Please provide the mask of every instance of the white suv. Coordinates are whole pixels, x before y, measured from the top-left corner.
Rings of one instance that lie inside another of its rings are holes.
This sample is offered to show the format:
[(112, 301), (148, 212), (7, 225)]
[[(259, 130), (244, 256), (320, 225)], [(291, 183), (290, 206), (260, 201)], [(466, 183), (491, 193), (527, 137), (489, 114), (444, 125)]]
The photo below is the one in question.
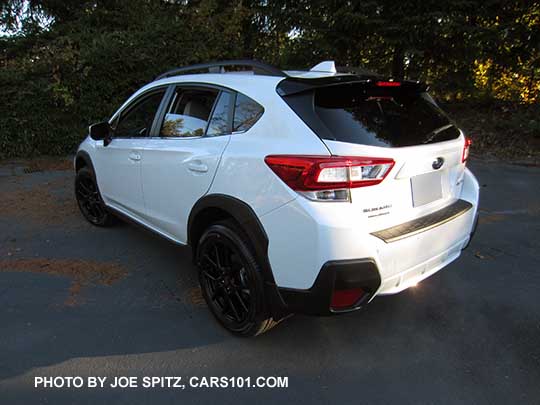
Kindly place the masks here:
[(459, 257), (476, 228), (479, 191), (477, 180), (466, 167), (470, 142), (426, 92), (426, 86), (418, 82), (388, 80), (373, 74), (338, 74), (333, 62), (324, 62), (307, 71), (283, 71), (257, 61), (227, 61), (176, 69), (161, 76), (132, 95), (108, 121), (91, 126), (89, 136), (82, 142), (75, 158), (77, 200), (84, 217), (96, 226), (110, 225), (118, 214), (150, 229), (175, 243), (191, 246), (205, 300), (218, 321), (230, 331), (247, 337), (260, 334), (291, 313), (330, 315), (359, 309), (377, 295), (397, 293), (420, 282)]

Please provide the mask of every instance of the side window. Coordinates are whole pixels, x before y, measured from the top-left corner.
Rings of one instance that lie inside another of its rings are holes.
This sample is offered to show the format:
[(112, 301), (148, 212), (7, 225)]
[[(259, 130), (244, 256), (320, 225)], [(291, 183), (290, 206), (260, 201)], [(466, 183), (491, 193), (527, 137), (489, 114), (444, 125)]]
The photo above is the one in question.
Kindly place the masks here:
[(162, 89), (142, 98), (141, 100), (135, 102), (133, 106), (128, 108), (125, 113), (122, 112), (115, 128), (114, 137), (143, 137), (147, 136), (150, 130), (156, 113), (163, 97), (165, 93), (165, 89)]
[(160, 137), (195, 137), (204, 135), (211, 111), (218, 94), (218, 90), (208, 89), (180, 89), (179, 87), (174, 95), (164, 120), (160, 133)]
[(207, 136), (214, 136), (229, 133), (231, 132), (229, 116), (229, 113), (231, 105), (232, 97), (230, 93), (225, 91), (222, 91), (219, 97), (219, 99), (214, 109), (214, 111), (207, 130)]
[(263, 107), (256, 102), (250, 98), (242, 94), (238, 93), (236, 99), (234, 116), (233, 131), (234, 132), (246, 131), (252, 127), (258, 120), (262, 115), (264, 111)]

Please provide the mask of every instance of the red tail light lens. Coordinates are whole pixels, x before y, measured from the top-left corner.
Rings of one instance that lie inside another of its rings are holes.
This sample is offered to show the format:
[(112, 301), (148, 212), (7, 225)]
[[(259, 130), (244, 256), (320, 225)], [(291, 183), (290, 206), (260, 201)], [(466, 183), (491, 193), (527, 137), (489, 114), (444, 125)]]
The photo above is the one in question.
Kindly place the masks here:
[(365, 293), (363, 289), (359, 288), (353, 288), (351, 289), (339, 290), (335, 290), (332, 297), (331, 304), (331, 308), (336, 310), (349, 308), (355, 305), (361, 298)]
[(469, 156), (470, 144), (471, 146), (472, 142), (470, 138), (465, 138), (465, 142), (462, 154), (462, 163), (465, 163), (467, 160)]
[(266, 163), (280, 179), (295, 191), (311, 191), (347, 189), (375, 185), (383, 181), (394, 165), (393, 159), (379, 158), (332, 156), (271, 155), (265, 158)]

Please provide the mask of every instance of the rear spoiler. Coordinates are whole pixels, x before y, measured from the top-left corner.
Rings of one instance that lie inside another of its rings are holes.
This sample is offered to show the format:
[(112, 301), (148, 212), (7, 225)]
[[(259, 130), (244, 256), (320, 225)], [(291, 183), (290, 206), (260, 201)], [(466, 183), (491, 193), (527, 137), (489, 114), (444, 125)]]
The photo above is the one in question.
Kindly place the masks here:
[(427, 91), (428, 87), (424, 82), (407, 80), (403, 81), (397, 81), (390, 79), (384, 79), (378, 76), (335, 75), (335, 76), (316, 78), (302, 78), (290, 77), (286, 78), (279, 83), (276, 90), (280, 96), (287, 96), (317, 89), (326, 88), (337, 86), (350, 86), (352, 85), (361, 86), (366, 89), (385, 89), (392, 92), (396, 91), (410, 93), (419, 93)]

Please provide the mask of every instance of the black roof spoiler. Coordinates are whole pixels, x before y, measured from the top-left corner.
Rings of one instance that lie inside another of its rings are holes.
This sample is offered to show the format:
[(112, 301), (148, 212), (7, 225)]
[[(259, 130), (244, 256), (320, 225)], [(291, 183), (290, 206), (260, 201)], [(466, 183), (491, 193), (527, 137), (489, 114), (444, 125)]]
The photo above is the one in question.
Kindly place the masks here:
[(344, 85), (363, 85), (367, 87), (380, 88), (386, 88), (395, 90), (400, 89), (409, 92), (420, 92), (427, 91), (428, 87), (424, 82), (408, 80), (400, 81), (395, 81), (391, 79), (386, 79), (382, 76), (369, 74), (369, 75), (349, 75), (341, 75), (317, 78), (309, 78), (289, 77), (279, 83), (276, 90), (280, 96), (287, 96), (313, 90), (317, 88), (325, 88)]

